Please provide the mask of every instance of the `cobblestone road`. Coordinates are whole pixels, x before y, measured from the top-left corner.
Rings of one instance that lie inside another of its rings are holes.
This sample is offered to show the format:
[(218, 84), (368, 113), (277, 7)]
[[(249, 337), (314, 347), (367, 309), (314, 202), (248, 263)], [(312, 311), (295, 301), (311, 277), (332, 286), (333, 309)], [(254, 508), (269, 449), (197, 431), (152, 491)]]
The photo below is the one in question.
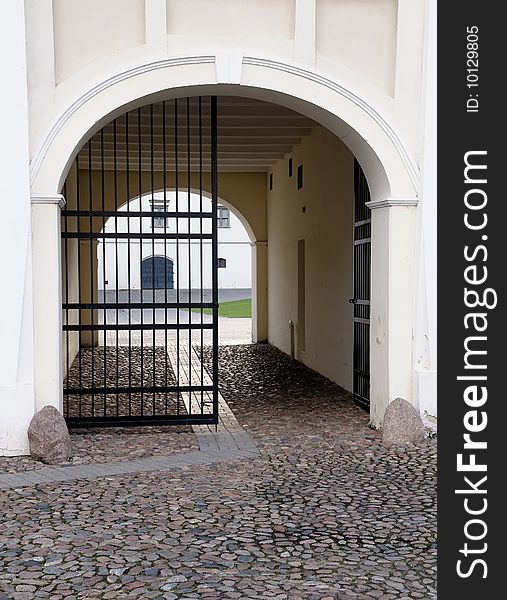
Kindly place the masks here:
[(222, 393), (241, 424), (253, 437), (261, 450), (261, 457), (202, 465), (187, 465), (173, 471), (132, 474), (0, 490), (0, 598), (18, 599), (47, 598), (54, 600), (79, 598), (216, 599), (377, 599), (381, 600), (432, 599), (436, 597), (435, 490), (436, 449), (434, 440), (406, 448), (383, 449), (378, 434), (367, 427), (367, 414), (354, 406), (344, 391), (268, 346), (235, 346), (221, 349)]

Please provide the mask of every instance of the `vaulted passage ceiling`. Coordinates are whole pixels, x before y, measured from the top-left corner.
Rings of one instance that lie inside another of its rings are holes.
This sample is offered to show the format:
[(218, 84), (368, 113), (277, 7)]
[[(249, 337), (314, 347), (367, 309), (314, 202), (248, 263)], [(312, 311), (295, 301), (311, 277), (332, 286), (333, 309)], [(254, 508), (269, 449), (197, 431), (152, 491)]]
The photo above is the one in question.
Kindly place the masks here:
[[(143, 171), (174, 171), (177, 157), (179, 170), (187, 170), (187, 158), (190, 150), (190, 167), (192, 171), (199, 170), (202, 151), (202, 170), (210, 170), (210, 131), (209, 98), (203, 98), (201, 104), (202, 135), (199, 137), (199, 98), (184, 99), (170, 100), (136, 109), (108, 124), (85, 144), (79, 155), (79, 166), (85, 170), (91, 165), (92, 169), (123, 170), (136, 171), (140, 166)], [(284, 107), (257, 100), (236, 97), (220, 96), (218, 100), (218, 166), (220, 171), (267, 171), (276, 161), (292, 151), (293, 146), (298, 145), (318, 124), (302, 115)], [(190, 129), (189, 145), (186, 140)]]

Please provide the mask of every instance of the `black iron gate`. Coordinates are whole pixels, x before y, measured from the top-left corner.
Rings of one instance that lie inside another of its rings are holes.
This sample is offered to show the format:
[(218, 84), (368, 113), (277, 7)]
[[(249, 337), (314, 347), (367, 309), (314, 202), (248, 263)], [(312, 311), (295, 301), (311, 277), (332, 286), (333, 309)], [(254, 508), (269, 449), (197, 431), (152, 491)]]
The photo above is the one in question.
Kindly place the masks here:
[[(117, 118), (93, 136), (80, 152), (67, 178), (63, 191), (67, 203), (62, 215), (63, 325), (64, 367), (64, 414), (70, 426), (117, 426), (183, 423), (218, 423), (218, 339), (217, 208), (218, 186), (217, 157), (217, 102), (215, 97), (199, 97), (160, 102), (131, 111)], [(159, 255), (173, 270), (164, 269), (163, 281), (149, 287), (143, 286), (142, 259)], [(205, 369), (203, 351), (204, 346), (212, 347), (212, 368)]]
[(353, 393), (355, 401), (361, 406), (368, 410), (370, 402), (370, 295), (371, 273), (371, 219), (370, 210), (365, 204), (370, 201), (370, 193), (365, 176), (357, 160), (355, 160), (354, 167), (354, 253), (353, 280), (354, 298), (350, 300), (353, 304), (353, 324), (354, 330), (353, 353)]

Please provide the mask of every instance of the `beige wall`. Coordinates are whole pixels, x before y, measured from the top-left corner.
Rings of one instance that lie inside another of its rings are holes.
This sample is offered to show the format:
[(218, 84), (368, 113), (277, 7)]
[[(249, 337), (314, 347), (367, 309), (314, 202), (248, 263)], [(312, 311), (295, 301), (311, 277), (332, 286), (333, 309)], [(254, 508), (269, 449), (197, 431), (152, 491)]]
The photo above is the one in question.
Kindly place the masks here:
[[(278, 162), (273, 171), (273, 190), (268, 192), (268, 305), (269, 341), (288, 353), (290, 349), (288, 321), (292, 319), (298, 324), (298, 240), (305, 240), (306, 325), (305, 348), (298, 356), (301, 361), (349, 390), (352, 385), (352, 308), (348, 301), (352, 294), (353, 155), (333, 134), (322, 128), (317, 128), (293, 153), (293, 176), (288, 178), (288, 156)], [(297, 169), (299, 164), (303, 164), (303, 188), (297, 191)]]
[(294, 0), (232, 0), (167, 0), (167, 30), (168, 34), (200, 36), (226, 36), (230, 38), (248, 36), (255, 38), (292, 38), (294, 34)]
[(55, 72), (57, 84), (62, 82), (80, 68), (100, 57), (130, 47), (143, 44), (145, 40), (145, 0), (85, 0), (53, 0), (54, 22)]
[(394, 96), (394, 89), (396, 65), (397, 13), (397, 0), (317, 0), (316, 21), (316, 66), (339, 77), (343, 75), (343, 69), (358, 72), (366, 79), (390, 95)]
[[(78, 259), (79, 255), (78, 246), (78, 240), (74, 239), (62, 240), (61, 254), (62, 272), (62, 298), (63, 302), (78, 302), (79, 295), (78, 266)], [(75, 331), (63, 332), (63, 372), (65, 377), (79, 350), (79, 333)], [(64, 310), (62, 314), (63, 324), (76, 325), (79, 323), (79, 314), (77, 310)]]

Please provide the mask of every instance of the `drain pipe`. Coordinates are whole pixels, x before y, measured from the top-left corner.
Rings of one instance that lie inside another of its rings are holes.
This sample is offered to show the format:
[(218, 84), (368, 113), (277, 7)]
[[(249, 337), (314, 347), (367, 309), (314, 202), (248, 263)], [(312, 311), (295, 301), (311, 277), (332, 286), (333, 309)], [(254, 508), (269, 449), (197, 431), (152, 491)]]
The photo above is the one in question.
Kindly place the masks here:
[(289, 328), (290, 344), (290, 355), (292, 360), (296, 359), (295, 358), (295, 323), (293, 320), (289, 320), (288, 324)]

